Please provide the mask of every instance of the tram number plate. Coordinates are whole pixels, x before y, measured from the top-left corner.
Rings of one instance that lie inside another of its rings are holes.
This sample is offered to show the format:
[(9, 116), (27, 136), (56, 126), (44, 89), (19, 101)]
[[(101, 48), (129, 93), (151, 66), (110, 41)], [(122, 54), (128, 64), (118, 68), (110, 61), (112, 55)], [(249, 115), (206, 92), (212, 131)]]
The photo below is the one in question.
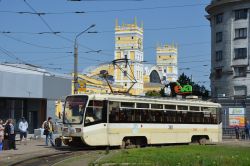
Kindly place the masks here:
[(173, 125), (168, 125), (168, 129), (173, 129)]

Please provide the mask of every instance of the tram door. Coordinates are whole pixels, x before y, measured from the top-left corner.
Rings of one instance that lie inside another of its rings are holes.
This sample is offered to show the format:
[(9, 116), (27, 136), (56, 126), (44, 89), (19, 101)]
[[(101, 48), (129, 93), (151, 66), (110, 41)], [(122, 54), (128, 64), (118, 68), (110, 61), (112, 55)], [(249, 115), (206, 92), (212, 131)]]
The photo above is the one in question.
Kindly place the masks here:
[(84, 128), (84, 139), (86, 139), (85, 141), (91, 145), (108, 145), (107, 136), (107, 101), (96, 101), (93, 100), (89, 102), (89, 106), (87, 107), (85, 115)]

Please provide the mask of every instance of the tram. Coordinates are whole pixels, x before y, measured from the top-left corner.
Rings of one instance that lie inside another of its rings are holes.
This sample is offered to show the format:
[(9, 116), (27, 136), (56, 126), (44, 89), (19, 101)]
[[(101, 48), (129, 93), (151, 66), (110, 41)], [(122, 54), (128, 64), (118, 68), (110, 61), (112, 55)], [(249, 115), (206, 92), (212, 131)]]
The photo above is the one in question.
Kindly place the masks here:
[(64, 144), (71, 146), (85, 145), (90, 146), (119, 146), (124, 147), (133, 145), (138, 146), (144, 146), (152, 144), (162, 144), (185, 143), (197, 142), (201, 144), (204, 144), (208, 142), (220, 142), (222, 138), (221, 108), (220, 104), (194, 99), (160, 98), (106, 94), (81, 94), (77, 95), (71, 95), (66, 98), (64, 106), (63, 117), (63, 121), (62, 140)]

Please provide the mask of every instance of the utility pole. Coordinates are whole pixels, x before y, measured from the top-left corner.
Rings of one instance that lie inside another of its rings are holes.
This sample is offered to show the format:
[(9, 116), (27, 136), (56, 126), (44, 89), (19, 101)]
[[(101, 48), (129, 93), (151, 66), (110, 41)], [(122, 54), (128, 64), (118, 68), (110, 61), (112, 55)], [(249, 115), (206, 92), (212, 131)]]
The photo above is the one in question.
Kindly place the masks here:
[(94, 25), (96, 24), (92, 24), (92, 25), (88, 27), (88, 28), (76, 35), (74, 42), (74, 94), (77, 94), (78, 90), (78, 47), (77, 38), (84, 33), (90, 29), (96, 26)]

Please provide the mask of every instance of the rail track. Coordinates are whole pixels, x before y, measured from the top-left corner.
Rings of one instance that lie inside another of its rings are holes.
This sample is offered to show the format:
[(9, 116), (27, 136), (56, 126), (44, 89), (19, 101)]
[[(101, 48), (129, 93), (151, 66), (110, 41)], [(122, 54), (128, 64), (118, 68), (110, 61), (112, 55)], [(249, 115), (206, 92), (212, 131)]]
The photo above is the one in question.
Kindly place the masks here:
[(78, 148), (74, 149), (71, 149), (70, 151), (66, 149), (60, 149), (65, 151), (61, 152), (55, 153), (52, 153), (43, 155), (35, 156), (31, 158), (25, 159), (9, 164), (9, 166), (56, 166), (63, 162), (71, 159), (77, 157), (81, 156), (81, 158), (86, 158), (86, 162), (81, 164), (83, 165), (82, 166), (86, 165), (87, 166), (89, 161), (88, 161), (90, 156), (94, 156), (99, 157), (101, 154), (99, 149), (95, 150), (91, 149), (87, 149)]

